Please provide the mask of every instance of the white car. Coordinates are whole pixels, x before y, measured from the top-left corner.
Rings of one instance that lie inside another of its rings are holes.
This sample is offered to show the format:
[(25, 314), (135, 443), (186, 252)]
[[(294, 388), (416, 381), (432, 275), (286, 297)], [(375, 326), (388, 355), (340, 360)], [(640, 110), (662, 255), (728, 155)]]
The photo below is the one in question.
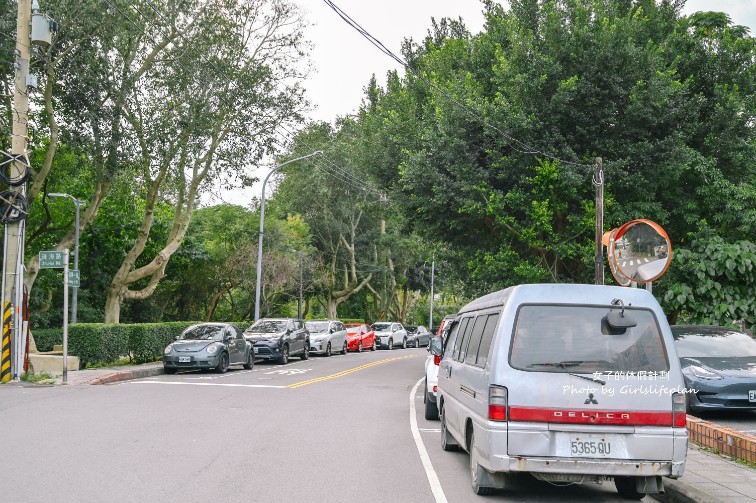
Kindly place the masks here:
[(377, 346), (382, 349), (386, 348), (390, 350), (399, 346), (406, 349), (408, 335), (406, 330), (401, 323), (395, 322), (376, 322), (371, 327), (375, 333), (375, 338)]
[(322, 354), (329, 357), (334, 352), (339, 352), (343, 355), (347, 353), (347, 331), (343, 323), (337, 320), (315, 320), (304, 323), (310, 335), (310, 354)]
[[(439, 420), (439, 413), (437, 405), (438, 377), (439, 364), (441, 359), (440, 354), (443, 350), (443, 345), (448, 337), (450, 321), (456, 316), (446, 316), (442, 321), (439, 328), (438, 335), (434, 335), (430, 338), (428, 346), (429, 354), (425, 362), (425, 374), (424, 399), (425, 411), (424, 418), (430, 420)], [(436, 351), (431, 351), (436, 347)]]

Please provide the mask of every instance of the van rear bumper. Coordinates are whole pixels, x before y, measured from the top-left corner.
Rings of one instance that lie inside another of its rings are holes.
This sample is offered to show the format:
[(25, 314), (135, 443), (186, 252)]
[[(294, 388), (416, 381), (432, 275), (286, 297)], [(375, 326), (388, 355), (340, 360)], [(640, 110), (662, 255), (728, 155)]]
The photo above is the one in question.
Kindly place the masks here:
[(672, 478), (678, 478), (683, 475), (685, 462), (656, 462), (629, 460), (599, 459), (536, 458), (532, 457), (514, 457), (495, 455), (492, 459), (492, 471), (499, 472), (527, 472), (595, 475), (608, 476), (666, 476)]

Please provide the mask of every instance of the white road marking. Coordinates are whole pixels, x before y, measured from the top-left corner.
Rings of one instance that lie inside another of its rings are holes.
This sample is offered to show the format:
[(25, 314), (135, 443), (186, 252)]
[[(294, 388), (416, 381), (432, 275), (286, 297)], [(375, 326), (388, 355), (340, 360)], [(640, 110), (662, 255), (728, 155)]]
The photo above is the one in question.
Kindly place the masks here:
[(270, 372), (266, 372), (266, 374), (274, 374), (293, 375), (302, 374), (312, 370), (313, 369), (282, 369), (278, 370), (275, 370)]
[(232, 387), (262, 388), (285, 388), (285, 386), (267, 385), (234, 384), (230, 383), (221, 383), (199, 382), (184, 382), (162, 381), (129, 381), (133, 384), (158, 384), (177, 385), (200, 386), (209, 386)]
[(644, 262), (647, 263), (649, 262), (649, 259), (648, 258), (644, 258)]
[(444, 493), (437, 475), (433, 467), (421, 437), (417, 424), (415, 401), (414, 398), (418, 388), (425, 378), (419, 380), (413, 388), (409, 396), (410, 408), (410, 425), (413, 437), (415, 442), (433, 494), (437, 503), (448, 503)]

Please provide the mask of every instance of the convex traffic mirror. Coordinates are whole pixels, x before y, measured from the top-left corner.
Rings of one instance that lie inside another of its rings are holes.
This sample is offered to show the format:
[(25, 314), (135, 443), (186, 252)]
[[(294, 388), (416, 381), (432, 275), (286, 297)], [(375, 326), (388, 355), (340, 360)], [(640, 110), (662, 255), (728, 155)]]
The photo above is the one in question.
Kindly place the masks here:
[(653, 282), (664, 274), (671, 263), (672, 249), (669, 238), (663, 228), (653, 221), (642, 219), (638, 219), (627, 223), (609, 233), (608, 248), (608, 258), (611, 271), (618, 283), (623, 286), (628, 286), (631, 282), (644, 283)]

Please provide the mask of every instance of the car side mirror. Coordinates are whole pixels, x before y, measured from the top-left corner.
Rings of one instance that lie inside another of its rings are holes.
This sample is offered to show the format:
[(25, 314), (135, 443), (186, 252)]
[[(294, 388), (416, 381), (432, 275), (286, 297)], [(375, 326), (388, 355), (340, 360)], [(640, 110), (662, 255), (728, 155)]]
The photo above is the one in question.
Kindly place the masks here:
[(178, 335), (174, 337), (174, 340), (178, 341), (180, 339), (180, 335), (179, 337)]

